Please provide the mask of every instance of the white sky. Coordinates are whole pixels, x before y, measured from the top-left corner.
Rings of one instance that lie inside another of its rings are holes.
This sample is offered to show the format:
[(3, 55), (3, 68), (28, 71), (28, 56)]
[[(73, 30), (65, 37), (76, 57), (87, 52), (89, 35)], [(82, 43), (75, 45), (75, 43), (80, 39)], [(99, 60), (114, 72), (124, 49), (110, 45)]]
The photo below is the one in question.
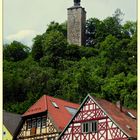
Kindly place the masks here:
[[(55, 21), (61, 23), (67, 20), (67, 8), (73, 6), (73, 0), (4, 0), (3, 3), (3, 28), (4, 42), (9, 42), (15, 40), (20, 41), (28, 45), (32, 45), (32, 38), (34, 37), (38, 34), (42, 34), (46, 30), (47, 26), (51, 21)], [(81, 0), (81, 6), (84, 7), (87, 12), (87, 19), (93, 17), (95, 17), (99, 19), (103, 19), (107, 17), (112, 15), (117, 8), (120, 8), (125, 15), (124, 16), (124, 21), (130, 20), (135, 21), (137, 20), (137, 0)]]

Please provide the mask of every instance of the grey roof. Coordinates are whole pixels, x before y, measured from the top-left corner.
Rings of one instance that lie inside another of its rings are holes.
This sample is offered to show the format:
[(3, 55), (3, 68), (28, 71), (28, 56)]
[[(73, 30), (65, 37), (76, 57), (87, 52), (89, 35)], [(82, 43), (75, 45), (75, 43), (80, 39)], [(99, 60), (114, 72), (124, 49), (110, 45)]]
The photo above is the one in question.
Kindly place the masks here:
[(3, 112), (3, 122), (4, 126), (8, 129), (12, 136), (13, 136), (15, 132), (21, 121), (21, 115), (17, 114), (4, 111)]

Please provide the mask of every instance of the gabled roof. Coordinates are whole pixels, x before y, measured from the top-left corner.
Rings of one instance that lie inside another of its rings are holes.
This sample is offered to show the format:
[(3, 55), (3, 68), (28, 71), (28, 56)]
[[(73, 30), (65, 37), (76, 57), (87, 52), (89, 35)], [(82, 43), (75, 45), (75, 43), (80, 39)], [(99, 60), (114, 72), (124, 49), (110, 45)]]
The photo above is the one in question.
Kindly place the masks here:
[(21, 115), (17, 114), (4, 111), (3, 112), (3, 123), (4, 125), (8, 130), (11, 134), (13, 136), (15, 132), (21, 121)]
[[(135, 138), (137, 138), (137, 120), (135, 119), (133, 119), (129, 116), (128, 116), (127, 112), (129, 111), (133, 116), (137, 118), (137, 113), (135, 110), (125, 109), (124, 107), (122, 113), (119, 108), (114, 104), (110, 102), (103, 99), (97, 99), (89, 95), (86, 96), (86, 97), (79, 108), (77, 112), (72, 118), (69, 122), (67, 126), (65, 128), (60, 135), (58, 139), (62, 138), (61, 137), (67, 129), (74, 119), (80, 110), (84, 105), (84, 104), (87, 100), (87, 99), (91, 98), (106, 114), (124, 133), (130, 137)], [(129, 129), (130, 127), (132, 129)], [(129, 125), (129, 128), (128, 127)]]
[(51, 96), (43, 95), (40, 99), (27, 110), (23, 115), (23, 117), (37, 114), (43, 112), (47, 111), (49, 115), (59, 130), (60, 131), (62, 131), (65, 127), (69, 121), (72, 117), (73, 115), (65, 108), (68, 107), (73, 109), (77, 109), (80, 105), (66, 101), (64, 101), (64, 100), (52, 97)]

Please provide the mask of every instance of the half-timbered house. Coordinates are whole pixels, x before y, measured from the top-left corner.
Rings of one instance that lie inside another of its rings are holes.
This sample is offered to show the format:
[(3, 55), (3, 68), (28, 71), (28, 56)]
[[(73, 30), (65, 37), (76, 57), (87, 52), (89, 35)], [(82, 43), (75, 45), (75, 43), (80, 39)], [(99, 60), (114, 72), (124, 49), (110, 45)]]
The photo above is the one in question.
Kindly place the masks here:
[(137, 126), (136, 111), (123, 108), (122, 107), (107, 101), (102, 99), (96, 99), (88, 95), (83, 102), (79, 108), (77, 112), (73, 117), (69, 123), (60, 135), (58, 139), (59, 140), (133, 140), (137, 139)]
[(23, 114), (22, 117), (23, 123), (19, 129), (14, 139), (21, 140), (54, 140), (58, 139), (58, 137), (59, 135), (68, 123), (72, 117), (76, 112), (79, 105), (49, 96), (45, 95), (44, 95)]

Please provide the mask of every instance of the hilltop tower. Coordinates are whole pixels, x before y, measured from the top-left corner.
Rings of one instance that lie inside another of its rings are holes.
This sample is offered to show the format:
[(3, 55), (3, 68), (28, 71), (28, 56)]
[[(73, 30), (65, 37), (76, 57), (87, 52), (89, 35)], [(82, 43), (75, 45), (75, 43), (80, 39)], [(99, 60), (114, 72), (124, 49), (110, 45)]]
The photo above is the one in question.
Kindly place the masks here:
[(74, 6), (71, 7), (67, 9), (68, 11), (68, 16), (67, 31), (67, 38), (69, 43), (71, 44), (75, 44), (81, 46), (81, 45), (85, 45), (85, 29), (86, 17), (86, 13), (85, 9), (80, 6), (80, 0), (74, 0)]

